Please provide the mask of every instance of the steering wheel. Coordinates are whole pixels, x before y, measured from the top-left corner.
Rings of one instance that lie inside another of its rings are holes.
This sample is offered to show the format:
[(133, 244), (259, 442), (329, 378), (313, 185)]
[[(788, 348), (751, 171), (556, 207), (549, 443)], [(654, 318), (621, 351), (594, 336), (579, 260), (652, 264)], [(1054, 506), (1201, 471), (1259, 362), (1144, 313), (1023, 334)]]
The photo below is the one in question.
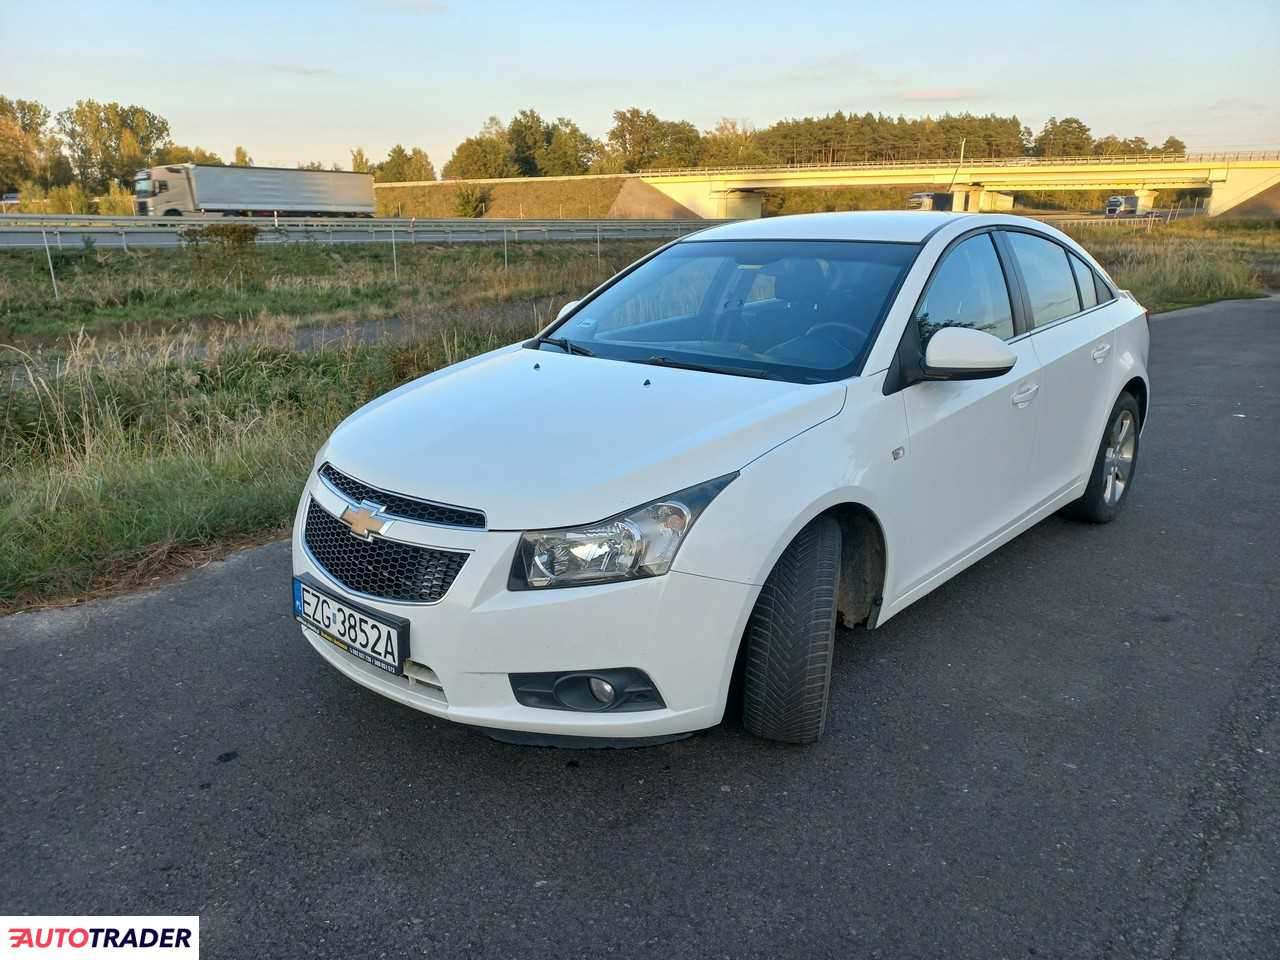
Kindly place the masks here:
[(857, 329), (850, 325), (832, 321), (827, 321), (815, 325), (806, 330), (805, 336), (824, 336), (837, 342), (848, 349), (856, 349), (861, 335)]

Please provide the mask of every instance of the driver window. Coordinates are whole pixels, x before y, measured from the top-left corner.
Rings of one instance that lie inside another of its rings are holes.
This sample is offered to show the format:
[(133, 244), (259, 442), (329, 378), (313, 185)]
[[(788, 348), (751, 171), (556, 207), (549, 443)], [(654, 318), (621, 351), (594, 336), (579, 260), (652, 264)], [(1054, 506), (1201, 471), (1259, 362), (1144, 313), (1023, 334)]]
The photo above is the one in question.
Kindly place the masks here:
[(1005, 280), (990, 234), (980, 234), (963, 241), (947, 253), (916, 310), (915, 317), (918, 324), (922, 349), (937, 330), (947, 326), (961, 326), (984, 331), (1007, 341), (1014, 336), (1013, 314)]

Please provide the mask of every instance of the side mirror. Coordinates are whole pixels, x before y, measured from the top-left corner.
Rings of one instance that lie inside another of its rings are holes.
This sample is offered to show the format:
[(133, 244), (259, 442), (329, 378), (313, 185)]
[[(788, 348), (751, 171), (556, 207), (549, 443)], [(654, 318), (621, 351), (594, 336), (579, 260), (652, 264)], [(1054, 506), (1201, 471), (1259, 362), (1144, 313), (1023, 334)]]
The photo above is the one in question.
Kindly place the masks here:
[(944, 327), (935, 332), (929, 340), (925, 351), (923, 377), (929, 380), (973, 380), (999, 377), (1010, 371), (1016, 363), (1016, 354), (1004, 341), (986, 332), (964, 327)]
[(564, 317), (575, 308), (576, 308), (581, 301), (579, 300), (572, 300), (565, 304), (559, 311), (556, 317), (556, 321), (558, 321)]

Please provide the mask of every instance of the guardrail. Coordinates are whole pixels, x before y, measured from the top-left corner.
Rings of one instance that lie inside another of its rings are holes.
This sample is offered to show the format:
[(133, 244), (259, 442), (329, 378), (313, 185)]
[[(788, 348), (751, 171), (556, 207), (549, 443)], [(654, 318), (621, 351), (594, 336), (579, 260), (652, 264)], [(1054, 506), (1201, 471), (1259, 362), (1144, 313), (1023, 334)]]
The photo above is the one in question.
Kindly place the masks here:
[(87, 237), (96, 245), (123, 249), (184, 246), (184, 231), (222, 224), (250, 224), (260, 229), (256, 241), (261, 244), (306, 242), (326, 244), (374, 243), (445, 244), (489, 242), (554, 241), (587, 241), (674, 238), (724, 222), (711, 220), (541, 220), (364, 218), (158, 217), (119, 217), (92, 215), (0, 214), (0, 249), (50, 246), (61, 250), (67, 243), (80, 244)]

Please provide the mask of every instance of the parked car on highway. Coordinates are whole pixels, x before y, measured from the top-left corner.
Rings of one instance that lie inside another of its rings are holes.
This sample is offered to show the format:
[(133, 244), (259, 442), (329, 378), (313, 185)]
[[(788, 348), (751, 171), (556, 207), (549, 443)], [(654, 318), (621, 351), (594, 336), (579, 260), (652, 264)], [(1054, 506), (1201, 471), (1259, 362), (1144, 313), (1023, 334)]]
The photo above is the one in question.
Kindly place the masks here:
[(1113, 520), (1130, 495), (1149, 400), (1147, 312), (1077, 243), (1048, 225), (1015, 216), (899, 212), (798, 215), (717, 226), (664, 246), (567, 307), (543, 334), (425, 376), (372, 402), (342, 422), (319, 452), (297, 512), (293, 539), (293, 610), (313, 648), (355, 682), (429, 714), (496, 730), (633, 742), (715, 726), (740, 686), (746, 728), (766, 738), (806, 743), (824, 731), (836, 620), (873, 629), (1033, 524), (1059, 510), (1093, 523)]

